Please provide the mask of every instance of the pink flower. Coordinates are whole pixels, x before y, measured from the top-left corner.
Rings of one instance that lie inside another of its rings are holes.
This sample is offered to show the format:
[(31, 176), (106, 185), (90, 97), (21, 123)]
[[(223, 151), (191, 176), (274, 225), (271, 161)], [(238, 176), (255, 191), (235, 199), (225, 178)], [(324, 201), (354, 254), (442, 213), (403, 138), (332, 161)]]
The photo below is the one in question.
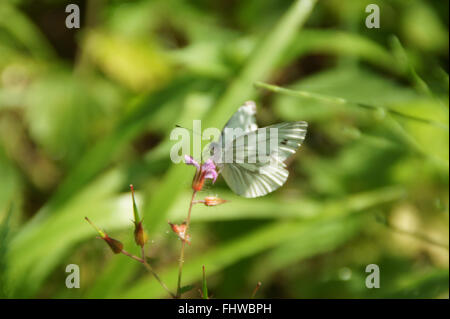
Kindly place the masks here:
[(190, 165), (196, 166), (197, 170), (200, 169), (200, 166), (198, 162), (193, 159), (193, 157), (186, 155), (185, 156), (185, 164)]
[(190, 156), (185, 155), (185, 162), (187, 165), (191, 165), (195, 166), (197, 170), (194, 178), (192, 186), (195, 191), (200, 191), (202, 188), (206, 179), (211, 179), (214, 184), (218, 176), (214, 162), (210, 158), (201, 165)]

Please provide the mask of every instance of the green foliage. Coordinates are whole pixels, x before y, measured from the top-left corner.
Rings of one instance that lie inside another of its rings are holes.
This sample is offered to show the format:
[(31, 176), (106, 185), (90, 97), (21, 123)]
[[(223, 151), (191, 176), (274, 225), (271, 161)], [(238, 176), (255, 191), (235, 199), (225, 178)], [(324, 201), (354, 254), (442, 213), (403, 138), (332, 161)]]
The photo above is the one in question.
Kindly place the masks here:
[[(221, 178), (199, 194), (199, 198), (215, 193), (229, 202), (216, 207), (194, 206), (192, 216), (192, 246), (187, 246), (182, 284), (186, 297), (199, 298), (199, 288), (205, 298), (249, 298), (257, 282), (263, 281), (257, 298), (448, 298), (448, 246), (432, 243), (448, 243), (449, 170), (448, 5), (447, 1), (399, 0), (381, 3), (381, 29), (365, 29), (365, 5), (374, 1), (331, 0), (190, 2), (175, 0), (87, 2), (85, 23), (80, 31), (64, 29), (64, 5), (56, 1), (43, 1), (40, 10), (26, 0), (0, 1), (0, 297), (101, 298), (158, 298), (167, 296), (157, 281), (137, 263), (122, 255), (113, 256), (83, 218), (87, 215), (102, 229), (122, 241), (129, 253), (141, 254), (133, 239), (133, 209), (139, 212), (149, 236), (147, 251), (149, 263), (174, 292), (177, 282), (179, 242), (165, 221), (182, 222), (186, 216), (193, 170), (188, 166), (170, 163), (170, 133), (176, 124), (192, 128), (192, 119), (202, 119), (202, 128), (223, 126), (234, 111), (246, 100), (254, 99), (258, 106), (257, 122), (262, 126), (284, 121), (306, 120), (310, 126), (304, 145), (288, 165), (290, 176), (287, 183), (273, 194), (252, 200), (233, 195)], [(81, 267), (81, 289), (66, 289), (64, 267), (73, 262)], [(381, 266), (381, 289), (365, 288), (365, 266), (372, 263)], [(129, 184), (136, 186), (136, 207), (130, 202)], [(203, 264), (207, 270), (208, 287), (201, 271)], [(55, 19), (45, 20), (46, 12), (53, 12)]]

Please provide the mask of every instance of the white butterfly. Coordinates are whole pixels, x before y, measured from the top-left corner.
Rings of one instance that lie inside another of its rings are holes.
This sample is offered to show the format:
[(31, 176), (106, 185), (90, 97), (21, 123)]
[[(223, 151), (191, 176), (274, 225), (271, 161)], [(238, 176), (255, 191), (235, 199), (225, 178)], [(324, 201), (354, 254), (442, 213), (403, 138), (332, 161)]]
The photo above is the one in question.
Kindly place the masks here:
[[(248, 101), (235, 112), (222, 131), (219, 141), (210, 143), (209, 148), (213, 160), (229, 187), (238, 195), (249, 198), (263, 196), (279, 188), (286, 182), (288, 175), (284, 161), (296, 152), (305, 138), (307, 127), (307, 123), (303, 121), (293, 122), (285, 122), (258, 129), (255, 118), (256, 106), (253, 101)], [(240, 161), (233, 157), (232, 161), (223, 160), (229, 153), (234, 154), (244, 154)], [(226, 136), (231, 129), (242, 129), (241, 133), (231, 136)], [(271, 160), (265, 161), (255, 153), (262, 149), (265, 156)], [(275, 143), (275, 149), (270, 149), (270, 143)], [(253, 146), (251, 141), (255, 142)]]

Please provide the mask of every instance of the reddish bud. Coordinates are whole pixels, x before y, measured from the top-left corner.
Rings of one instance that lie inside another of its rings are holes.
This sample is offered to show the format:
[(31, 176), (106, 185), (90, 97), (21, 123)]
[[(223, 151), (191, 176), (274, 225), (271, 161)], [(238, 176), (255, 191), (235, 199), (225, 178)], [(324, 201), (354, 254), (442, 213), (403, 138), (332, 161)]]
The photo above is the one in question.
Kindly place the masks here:
[(142, 225), (142, 219), (140, 219), (138, 210), (135, 199), (135, 194), (134, 187), (131, 183), (130, 186), (132, 198), (133, 210), (135, 228), (134, 233), (135, 241), (138, 246), (144, 247), (144, 246), (148, 240), (148, 236)]
[(169, 226), (170, 225), (172, 229), (182, 241), (187, 242), (189, 245), (190, 243), (190, 236), (186, 234), (187, 226), (186, 222), (183, 223), (179, 225), (177, 224), (173, 224), (169, 222)]
[(104, 238), (102, 238), (108, 245), (114, 253), (114, 254), (118, 254), (122, 252), (123, 248), (123, 244), (119, 241), (106, 235)]
[(227, 202), (227, 201), (218, 197), (212, 196), (207, 196), (209, 197), (205, 197), (204, 202), (205, 206), (216, 206)]
[(123, 244), (119, 241), (115, 239), (110, 237), (102, 230), (95, 225), (89, 218), (85, 217), (85, 220), (89, 222), (95, 230), (99, 233), (100, 237), (99, 238), (103, 239), (108, 245), (115, 254), (116, 254), (120, 253), (123, 249)]
[(195, 174), (192, 185), (192, 187), (194, 191), (201, 191), (203, 187), (205, 181), (205, 177), (206, 173), (204, 171), (200, 170)]
[(134, 233), (135, 241), (137, 245), (143, 247), (146, 243), (148, 240), (148, 236), (142, 225), (142, 220), (141, 222), (135, 223), (135, 229)]

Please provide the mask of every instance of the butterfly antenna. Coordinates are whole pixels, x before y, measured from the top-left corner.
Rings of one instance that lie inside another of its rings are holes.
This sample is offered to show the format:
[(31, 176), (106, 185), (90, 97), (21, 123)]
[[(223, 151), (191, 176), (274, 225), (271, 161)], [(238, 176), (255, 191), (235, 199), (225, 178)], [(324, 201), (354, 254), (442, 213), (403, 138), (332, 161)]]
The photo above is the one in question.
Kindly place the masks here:
[[(194, 133), (194, 134), (198, 134), (198, 135), (202, 136), (202, 134), (197, 132), (192, 129), (184, 127), (180, 125), (176, 124), (175, 127), (180, 128), (182, 128), (190, 131)], [(212, 141), (212, 137), (211, 137), (206, 140), (208, 141)]]
[(175, 125), (177, 128), (181, 128), (191, 131), (193, 133), (198, 135), (201, 136), (202, 134), (197, 132), (192, 129), (181, 126), (177, 124)]

